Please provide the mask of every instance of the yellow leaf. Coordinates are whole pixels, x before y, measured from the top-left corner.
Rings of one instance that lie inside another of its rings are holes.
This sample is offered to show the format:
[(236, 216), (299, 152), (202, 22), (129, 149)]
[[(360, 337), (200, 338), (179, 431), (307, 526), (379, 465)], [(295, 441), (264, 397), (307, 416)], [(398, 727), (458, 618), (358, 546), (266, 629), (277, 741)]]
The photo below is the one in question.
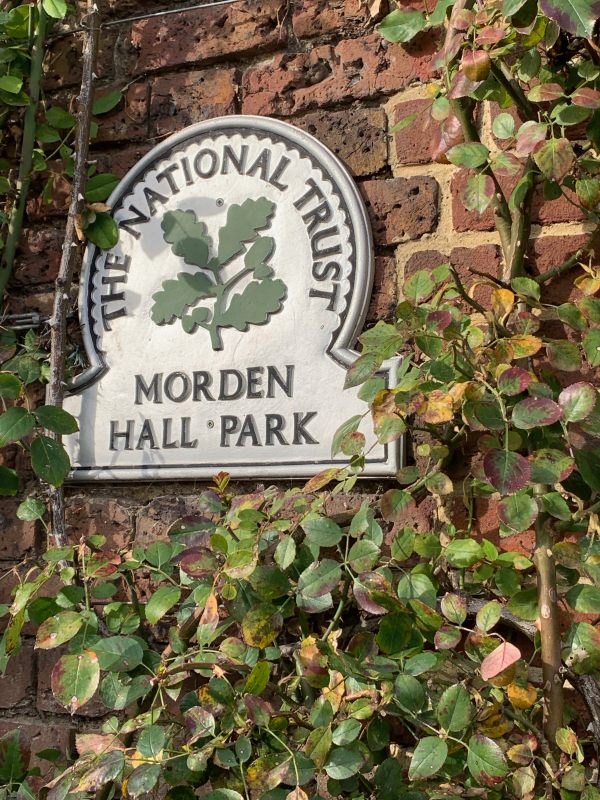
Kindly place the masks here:
[(329, 687), (322, 688), (322, 695), (328, 699), (335, 712), (339, 711), (345, 692), (345, 682), (343, 676), (340, 672), (334, 671), (330, 673)]
[(501, 714), (495, 714), (478, 725), (478, 732), (482, 733), (490, 738), (495, 739), (500, 738), (510, 731), (513, 727), (513, 723)]
[(600, 279), (586, 275), (576, 277), (573, 284), (586, 295), (592, 295), (600, 290)]
[(515, 300), (515, 296), (512, 291), (502, 288), (495, 288), (492, 293), (492, 306), (495, 316), (502, 318), (507, 316), (513, 308)]
[(507, 688), (507, 692), (510, 703), (517, 709), (526, 709), (532, 707), (537, 700), (537, 691), (534, 686), (529, 682), (526, 687), (522, 687), (512, 682)]
[(451, 421), (454, 415), (453, 408), (453, 399), (451, 395), (440, 390), (434, 390), (425, 397), (424, 401), (418, 410), (418, 412), (423, 421), (432, 424), (438, 424)]
[(525, 743), (515, 745), (508, 750), (507, 753), (508, 758), (515, 763), (526, 766), (533, 760), (533, 753), (529, 745)]
[(538, 337), (531, 335), (525, 334), (515, 336), (510, 339), (510, 343), (512, 347), (515, 359), (520, 359), (535, 355), (543, 346), (542, 340)]
[(308, 796), (304, 790), (300, 787), (296, 786), (292, 791), (287, 794), (286, 800), (308, 800)]

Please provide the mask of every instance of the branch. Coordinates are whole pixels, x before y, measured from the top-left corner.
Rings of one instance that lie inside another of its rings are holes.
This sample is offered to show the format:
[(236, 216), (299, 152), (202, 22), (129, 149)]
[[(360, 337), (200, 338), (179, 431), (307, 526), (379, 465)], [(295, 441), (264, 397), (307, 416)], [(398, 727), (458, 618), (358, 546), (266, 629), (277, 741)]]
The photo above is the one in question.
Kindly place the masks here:
[[(511, 226), (512, 220), (510, 210), (503, 191), (491, 167), (488, 163), (480, 172), (492, 178), (495, 190), (491, 203), (495, 219), (495, 225), (499, 235), (505, 262), (508, 262), (511, 239)], [(464, 98), (451, 100), (451, 107), (461, 126), (466, 142), (473, 142), (482, 143), (470, 111)]]
[[(0, 299), (12, 274), (17, 246), (21, 234), (26, 204), (31, 178), (35, 143), (36, 121), (39, 103), (42, 76), (47, 17), (41, 0), (37, 1), (38, 23), (32, 49), (29, 83), (29, 103), (25, 112), (19, 171), (16, 186), (17, 196), (12, 207), (2, 263), (0, 270)], [(34, 13), (34, 7), (30, 7), (30, 14)]]
[(492, 61), (491, 69), (492, 73), (496, 79), (506, 91), (514, 102), (521, 114), (528, 120), (538, 121), (538, 115), (535, 108), (527, 98), (518, 82), (512, 76), (507, 66), (500, 60), (500, 67)]
[(487, 313), (485, 308), (479, 304), (479, 302), (469, 296), (456, 270), (452, 267), (449, 268), (455, 282), (457, 291), (464, 301), (470, 305), (473, 309), (483, 315), (487, 320)]
[[(555, 748), (557, 730), (562, 727), (564, 704), (561, 670), (561, 641), (560, 626), (558, 614), (556, 573), (553, 552), (554, 539), (547, 515), (540, 513), (536, 522), (536, 545), (533, 559), (537, 570), (538, 596), (538, 614), (540, 629), (544, 701), (544, 733), (552, 748)], [(545, 488), (538, 485), (534, 491), (538, 494)]]
[(592, 233), (589, 242), (582, 248), (578, 250), (563, 263), (533, 278), (535, 282), (542, 284), (576, 267), (583, 257), (591, 252), (592, 248), (592, 242), (600, 227), (597, 226)]
[(531, 227), (531, 205), (535, 188), (534, 171), (535, 164), (530, 156), (526, 164), (523, 178), (529, 178), (530, 182), (525, 196), (522, 202), (514, 212), (512, 219), (510, 245), (508, 258), (505, 262), (505, 272), (502, 279), (508, 284), (515, 277), (523, 275), (526, 250), (529, 242)]
[[(79, 255), (76, 222), (83, 209), (89, 145), (94, 75), (98, 46), (100, 23), (100, 15), (94, 0), (88, 0), (87, 31), (83, 55), (82, 80), (78, 103), (75, 163), (71, 198), (59, 271), (55, 284), (55, 293), (51, 331), (50, 381), (47, 396), (47, 404), (62, 407), (64, 397), (66, 334), (67, 319), (69, 314), (70, 294), (74, 271)], [(63, 487), (51, 489), (52, 531), (56, 546), (64, 546), (66, 542)]]

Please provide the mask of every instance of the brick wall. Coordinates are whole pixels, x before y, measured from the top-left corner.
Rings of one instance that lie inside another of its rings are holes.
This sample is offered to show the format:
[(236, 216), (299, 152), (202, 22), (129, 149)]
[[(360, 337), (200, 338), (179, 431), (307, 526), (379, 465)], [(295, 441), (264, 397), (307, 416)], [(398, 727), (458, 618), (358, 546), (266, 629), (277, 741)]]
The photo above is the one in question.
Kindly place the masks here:
[[(430, 161), (436, 133), (428, 124), (426, 81), (431, 75), (436, 36), (425, 35), (409, 46), (385, 43), (378, 35), (369, 8), (385, 14), (387, 2), (372, 0), (238, 0), (232, 4), (114, 25), (103, 30), (98, 71), (100, 89), (125, 88), (125, 100), (115, 111), (103, 117), (94, 153), (102, 169), (122, 175), (151, 147), (171, 133), (202, 119), (236, 113), (268, 115), (284, 119), (315, 135), (345, 162), (359, 184), (371, 217), (376, 245), (376, 279), (368, 321), (391, 317), (406, 274), (450, 260), (466, 280), (472, 268), (488, 274), (499, 268), (500, 251), (489, 213), (479, 217), (463, 210), (457, 195), (465, 178), (459, 169)], [(134, 540), (147, 542), (164, 534), (171, 521), (193, 510), (198, 485), (151, 484), (67, 490), (67, 518), (72, 537), (101, 532), (119, 548)], [(48, 687), (48, 655), (34, 654), (29, 644), (0, 681), (0, 731), (21, 725), (36, 751), (52, 744), (67, 746), (74, 724), (51, 699)], [(52, 207), (31, 199), (12, 290), (12, 310), (51, 312), (52, 282), (58, 269), (66, 195), (57, 184)], [(583, 231), (572, 206), (562, 200), (550, 202), (537, 199), (530, 259), (544, 270), (571, 244), (567, 238)], [(47, 60), (47, 101), (73, 104), (79, 78), (81, 39), (75, 35), (56, 40)], [(41, 532), (31, 523), (15, 522), (15, 500), (0, 502), (0, 556), (5, 572), (25, 558), (33, 558), (43, 545)], [(146, 0), (101, 0), (104, 19), (114, 21), (133, 15), (173, 7), (174, 2), (150, 3)], [(407, 523), (428, 530), (435, 508), (431, 498), (423, 506), (407, 508)], [(485, 503), (477, 509), (481, 534), (496, 538), (497, 516)], [(396, 120), (419, 111), (418, 122), (395, 136), (387, 133)], [(15, 579), (10, 574), (0, 582), (0, 602), (6, 602)], [(361, 499), (337, 497), (330, 508), (334, 514)], [(554, 287), (558, 296), (566, 300), (572, 288), (572, 276)], [(99, 707), (92, 704), (79, 726), (95, 725)], [(490, 135), (492, 109), (487, 109), (481, 121), (484, 135)], [(14, 449), (3, 454), (8, 463), (19, 457)], [(520, 543), (506, 538), (501, 545), (511, 550)], [(419, 8), (419, 0), (410, 0), (405, 5)], [(371, 483), (367, 490), (377, 492), (381, 487)]]

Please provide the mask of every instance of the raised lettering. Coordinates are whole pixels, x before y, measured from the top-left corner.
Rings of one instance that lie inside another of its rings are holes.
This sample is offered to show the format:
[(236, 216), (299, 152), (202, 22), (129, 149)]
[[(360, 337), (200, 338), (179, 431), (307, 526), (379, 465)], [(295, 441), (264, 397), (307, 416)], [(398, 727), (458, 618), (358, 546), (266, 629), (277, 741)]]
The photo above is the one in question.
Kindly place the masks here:
[(149, 401), (156, 403), (162, 403), (162, 381), (163, 373), (156, 373), (148, 386), (145, 381), (142, 375), (135, 375), (135, 404), (142, 405), (142, 395)]

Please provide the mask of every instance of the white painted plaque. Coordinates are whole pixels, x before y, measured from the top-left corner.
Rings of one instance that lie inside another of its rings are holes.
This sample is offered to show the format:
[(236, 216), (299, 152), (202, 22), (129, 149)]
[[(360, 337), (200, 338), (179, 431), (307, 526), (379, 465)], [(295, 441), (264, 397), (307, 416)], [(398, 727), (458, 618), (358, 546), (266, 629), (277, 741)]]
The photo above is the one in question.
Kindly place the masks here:
[[(352, 349), (363, 324), (372, 289), (373, 258), (369, 224), (360, 195), (342, 163), (316, 139), (289, 124), (267, 118), (236, 116), (208, 121), (186, 129), (157, 146), (131, 170), (108, 200), (120, 230), (119, 242), (110, 252), (88, 248), (81, 285), (80, 310), (90, 368), (74, 381), (64, 407), (79, 419), (80, 432), (65, 439), (73, 464), (72, 479), (205, 479), (224, 469), (236, 477), (307, 477), (327, 467), (346, 464), (345, 458), (331, 459), (331, 438), (341, 422), (366, 410), (355, 389), (343, 390), (346, 371), (357, 355)], [(372, 447), (367, 456), (366, 475), (392, 475), (399, 467), (399, 444), (378, 445), (367, 417), (361, 429)], [(393, 367), (381, 372), (390, 385)]]

